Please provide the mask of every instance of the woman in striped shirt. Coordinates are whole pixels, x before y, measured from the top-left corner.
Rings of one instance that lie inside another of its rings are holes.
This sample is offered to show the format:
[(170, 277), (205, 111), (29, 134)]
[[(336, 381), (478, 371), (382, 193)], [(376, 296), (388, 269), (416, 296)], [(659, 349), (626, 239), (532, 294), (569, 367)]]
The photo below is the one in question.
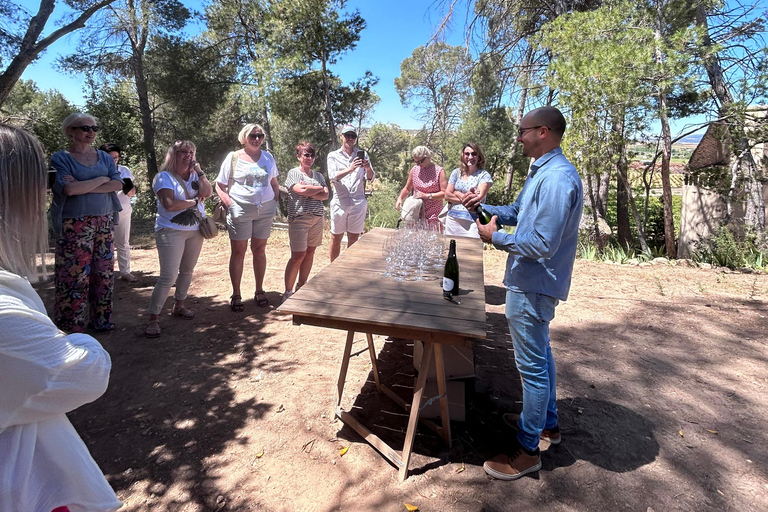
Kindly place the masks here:
[(329, 191), (322, 175), (310, 168), (315, 161), (316, 151), (313, 145), (307, 142), (302, 142), (295, 148), (299, 166), (288, 171), (285, 186), (289, 190), (288, 207), (288, 216), (291, 257), (286, 266), (284, 300), (293, 293), (293, 287), (298, 274), (297, 290), (306, 283), (313, 264), (314, 254), (317, 247), (321, 245), (324, 226), (324, 207), (322, 201), (328, 199)]

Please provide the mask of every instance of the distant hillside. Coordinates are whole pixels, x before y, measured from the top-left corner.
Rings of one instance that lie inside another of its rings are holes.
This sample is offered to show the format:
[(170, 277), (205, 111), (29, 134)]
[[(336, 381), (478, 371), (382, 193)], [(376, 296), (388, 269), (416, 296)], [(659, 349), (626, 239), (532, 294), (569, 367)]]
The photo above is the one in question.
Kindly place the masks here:
[(703, 136), (703, 134), (693, 134), (685, 137), (676, 142), (678, 143), (685, 144), (698, 144)]

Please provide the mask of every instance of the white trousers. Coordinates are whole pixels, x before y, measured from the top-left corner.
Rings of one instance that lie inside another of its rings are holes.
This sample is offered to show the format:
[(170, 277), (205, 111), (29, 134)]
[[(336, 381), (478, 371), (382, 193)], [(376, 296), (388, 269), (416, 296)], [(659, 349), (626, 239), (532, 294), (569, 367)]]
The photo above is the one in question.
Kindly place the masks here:
[(197, 229), (191, 230), (178, 230), (170, 228), (163, 228), (155, 233), (160, 269), (160, 274), (153, 291), (148, 309), (148, 314), (160, 314), (172, 286), (176, 283), (174, 298), (178, 300), (185, 300), (191, 282), (194, 269), (203, 245), (204, 238)]
[(130, 246), (129, 241), (130, 233), (132, 208), (123, 206), (123, 210), (119, 214), (119, 223), (114, 226), (114, 244), (117, 261), (117, 266), (119, 274), (126, 274), (130, 273)]

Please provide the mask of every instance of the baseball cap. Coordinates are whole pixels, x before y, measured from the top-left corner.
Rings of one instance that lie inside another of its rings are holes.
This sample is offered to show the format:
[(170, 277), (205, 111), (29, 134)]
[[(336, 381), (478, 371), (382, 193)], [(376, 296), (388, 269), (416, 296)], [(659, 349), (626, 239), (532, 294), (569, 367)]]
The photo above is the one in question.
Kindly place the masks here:
[(348, 124), (343, 126), (340, 132), (341, 134), (352, 133), (356, 134), (356, 130), (355, 129), (351, 124)]

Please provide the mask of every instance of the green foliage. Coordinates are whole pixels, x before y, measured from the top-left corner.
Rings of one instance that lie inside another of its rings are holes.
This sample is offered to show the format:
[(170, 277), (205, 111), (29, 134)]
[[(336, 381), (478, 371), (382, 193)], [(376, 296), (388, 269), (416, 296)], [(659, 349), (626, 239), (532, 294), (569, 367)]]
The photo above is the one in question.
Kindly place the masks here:
[(401, 129), (395, 124), (376, 123), (364, 133), (359, 143), (360, 147), (365, 148), (368, 152), (373, 166), (379, 178), (383, 181), (389, 181), (396, 183), (404, 184), (411, 166), (410, 150), (411, 138), (408, 133)]
[(119, 145), (121, 149), (121, 163), (132, 169), (138, 165), (145, 166), (144, 153), (139, 113), (133, 89), (129, 81), (122, 81), (118, 82), (102, 84), (98, 87), (93, 88), (86, 102), (85, 111), (98, 118), (101, 128), (97, 139), (99, 145), (105, 142), (113, 142)]
[(402, 187), (402, 183), (384, 180), (377, 180), (374, 192), (368, 200), (368, 217), (366, 221), (366, 229), (377, 227), (386, 227), (393, 228), (397, 226), (397, 222), (400, 218), (400, 214), (395, 208), (397, 197)]
[(714, 235), (708, 239), (702, 240), (697, 243), (693, 255), (695, 261), (733, 269), (748, 267), (759, 269), (763, 269), (766, 261), (768, 261), (768, 246), (753, 236), (747, 236), (744, 241), (737, 240), (730, 229), (726, 226), (720, 226)]
[(62, 94), (55, 90), (41, 91), (32, 80), (20, 80), (12, 90), (9, 96), (0, 109), (0, 115), (4, 122), (23, 128), (32, 133), (39, 139), (48, 156), (61, 149), (68, 143), (60, 129), (62, 120), (68, 115), (76, 111), (76, 107), (66, 100)]
[(427, 145), (439, 154), (443, 162), (451, 156), (446, 153), (446, 143), (451, 133), (461, 122), (464, 99), (469, 95), (472, 60), (466, 48), (439, 42), (416, 48), (410, 57), (404, 59), (400, 66), (401, 75), (395, 79), (395, 87), (404, 106), (413, 106), (419, 116), (426, 124), (428, 128)]

